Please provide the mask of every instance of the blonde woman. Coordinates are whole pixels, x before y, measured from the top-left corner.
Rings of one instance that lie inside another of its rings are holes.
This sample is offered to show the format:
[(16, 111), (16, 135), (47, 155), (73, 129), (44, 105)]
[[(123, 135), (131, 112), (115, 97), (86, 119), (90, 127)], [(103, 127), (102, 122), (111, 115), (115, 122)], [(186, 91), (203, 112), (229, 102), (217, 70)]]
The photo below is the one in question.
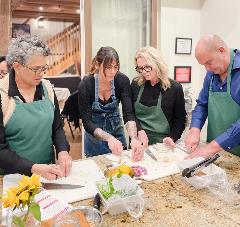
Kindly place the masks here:
[(185, 127), (186, 115), (184, 97), (182, 86), (178, 83), (168, 78), (168, 68), (166, 64), (163, 60), (158, 50), (152, 47), (145, 47), (137, 51), (135, 58), (135, 68), (138, 73), (138, 76), (131, 83), (132, 96), (136, 118), (137, 118), (138, 136), (143, 145), (152, 144), (164, 142), (173, 147), (175, 146), (175, 141), (180, 138)]

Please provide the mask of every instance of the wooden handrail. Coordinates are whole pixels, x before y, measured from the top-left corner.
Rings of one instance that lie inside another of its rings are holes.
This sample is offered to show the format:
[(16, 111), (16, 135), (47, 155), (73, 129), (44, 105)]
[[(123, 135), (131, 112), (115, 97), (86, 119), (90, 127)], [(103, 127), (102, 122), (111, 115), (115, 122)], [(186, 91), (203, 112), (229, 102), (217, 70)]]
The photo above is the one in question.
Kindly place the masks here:
[(47, 60), (48, 60), (49, 69), (48, 74), (49, 76), (53, 76), (58, 75), (71, 66), (76, 62), (80, 61), (80, 27), (79, 23), (75, 23), (56, 35), (51, 38), (47, 41), (46, 42), (51, 51), (52, 54), (49, 55)]

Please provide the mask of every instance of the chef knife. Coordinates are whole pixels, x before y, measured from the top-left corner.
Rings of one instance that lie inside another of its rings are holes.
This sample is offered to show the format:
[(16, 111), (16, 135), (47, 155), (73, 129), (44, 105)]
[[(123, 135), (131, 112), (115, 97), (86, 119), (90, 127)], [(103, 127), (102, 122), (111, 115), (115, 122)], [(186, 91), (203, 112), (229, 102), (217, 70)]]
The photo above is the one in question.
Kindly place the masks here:
[(150, 149), (148, 148), (145, 149), (146, 154), (148, 154), (153, 160), (158, 161), (157, 159), (152, 152), (153, 151), (148, 150)]
[(42, 187), (45, 189), (49, 190), (58, 189), (73, 189), (85, 187), (82, 185), (68, 184), (52, 183), (42, 183)]
[(191, 177), (197, 173), (197, 172), (206, 167), (218, 159), (220, 156), (219, 154), (215, 154), (215, 155), (204, 160), (192, 166), (193, 167), (186, 168), (182, 171), (182, 175), (183, 177), (187, 177), (187, 178)]

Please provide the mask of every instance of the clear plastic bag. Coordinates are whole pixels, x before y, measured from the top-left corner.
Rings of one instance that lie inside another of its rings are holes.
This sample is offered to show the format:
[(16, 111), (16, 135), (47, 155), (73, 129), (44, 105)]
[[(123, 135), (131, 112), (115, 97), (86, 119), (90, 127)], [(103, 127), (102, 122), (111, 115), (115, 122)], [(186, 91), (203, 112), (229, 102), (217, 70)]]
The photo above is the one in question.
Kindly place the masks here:
[[(212, 164), (208, 166), (201, 170), (202, 175), (195, 174), (194, 176), (187, 178), (188, 177), (183, 177), (184, 181), (185, 181), (197, 189), (207, 188), (208, 190), (226, 202), (235, 203), (240, 200), (240, 195), (237, 194), (233, 189), (232, 185), (228, 180), (226, 172), (221, 168), (215, 165), (216, 164)], [(194, 158), (196, 159), (184, 160), (183, 162), (179, 163), (179, 167), (181, 171), (185, 168), (187, 168), (197, 163), (203, 159), (201, 158)]]
[(138, 195), (138, 196), (128, 198), (127, 200), (123, 200), (122, 203), (123, 201), (124, 206), (128, 212), (130, 216), (136, 219), (138, 219), (142, 216), (144, 208), (144, 198), (143, 200), (142, 196)]
[(137, 219), (142, 216), (143, 211), (144, 207), (144, 201), (142, 197), (143, 193), (144, 194), (143, 190), (139, 187), (136, 181), (132, 179), (129, 175), (123, 174), (120, 178), (116, 177), (112, 177), (112, 185), (116, 193), (111, 195), (111, 197), (107, 198), (103, 196), (104, 191), (109, 191), (109, 184), (107, 184), (107, 179), (97, 182), (96, 181), (96, 185), (104, 206), (104, 214), (107, 210), (111, 215), (115, 215), (126, 211), (133, 217)]

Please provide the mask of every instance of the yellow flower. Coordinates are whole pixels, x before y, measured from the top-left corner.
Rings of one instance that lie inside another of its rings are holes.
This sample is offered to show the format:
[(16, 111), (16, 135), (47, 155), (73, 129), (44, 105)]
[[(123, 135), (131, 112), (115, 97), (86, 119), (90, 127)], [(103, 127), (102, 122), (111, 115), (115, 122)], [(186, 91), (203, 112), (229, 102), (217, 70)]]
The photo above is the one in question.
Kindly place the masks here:
[(29, 188), (30, 179), (29, 181), (30, 178), (26, 176), (23, 176), (21, 180), (19, 181), (18, 182), (19, 190), (21, 191), (30, 189)]
[(40, 176), (35, 174), (31, 174), (33, 175), (31, 176), (29, 184), (30, 190), (36, 188), (37, 187), (41, 187), (42, 185), (40, 181)]
[(29, 192), (25, 190), (26, 191), (21, 192), (18, 196), (18, 199), (22, 202), (27, 202), (29, 199)]
[(21, 180), (21, 181), (18, 182), (19, 187), (23, 190), (28, 190), (30, 191), (35, 189), (41, 187), (40, 176), (35, 174), (31, 174), (33, 175), (31, 177), (23, 176)]
[(2, 200), (4, 208), (10, 207), (14, 207), (16, 205), (18, 208), (19, 204), (19, 199), (15, 192), (16, 188), (9, 188), (6, 193), (8, 194), (4, 194)]

